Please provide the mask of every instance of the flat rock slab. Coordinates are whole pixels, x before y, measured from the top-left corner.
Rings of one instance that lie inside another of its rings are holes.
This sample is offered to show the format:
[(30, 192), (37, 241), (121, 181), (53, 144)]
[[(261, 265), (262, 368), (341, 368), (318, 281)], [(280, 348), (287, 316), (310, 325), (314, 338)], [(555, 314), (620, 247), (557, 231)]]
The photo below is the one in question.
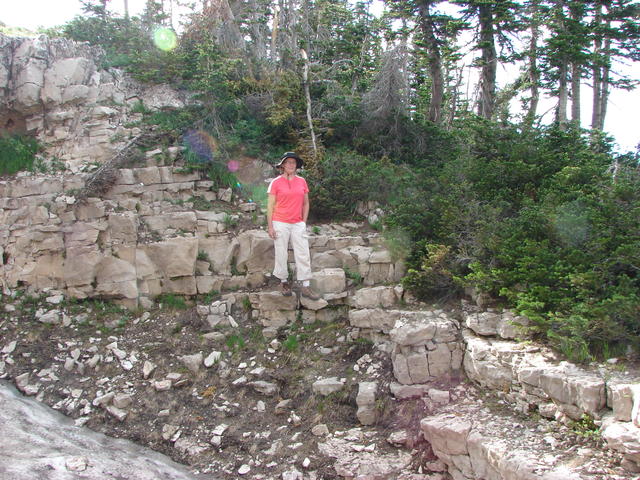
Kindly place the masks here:
[(184, 467), (164, 455), (126, 440), (111, 438), (83, 427), (76, 427), (72, 420), (32, 399), (25, 398), (6, 382), (0, 382), (0, 437), (2, 441), (0, 452), (0, 478), (19, 480), (60, 480), (84, 478), (102, 479), (157, 480), (215, 480), (213, 476), (203, 475), (195, 476)]

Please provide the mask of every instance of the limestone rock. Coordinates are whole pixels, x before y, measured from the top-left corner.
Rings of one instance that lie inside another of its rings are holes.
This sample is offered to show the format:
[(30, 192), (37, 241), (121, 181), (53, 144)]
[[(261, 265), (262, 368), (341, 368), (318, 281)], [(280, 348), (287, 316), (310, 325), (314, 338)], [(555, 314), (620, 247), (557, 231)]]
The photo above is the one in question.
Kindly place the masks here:
[(279, 390), (278, 386), (276, 384), (260, 380), (257, 381), (249, 382), (248, 385), (254, 388), (258, 392), (268, 396), (273, 396), (277, 394)]
[(196, 478), (185, 467), (154, 451), (123, 439), (115, 439), (82, 427), (75, 426), (68, 418), (38, 402), (24, 398), (2, 383), (0, 387), (0, 423), (3, 427), (3, 447), (0, 451), (0, 470), (12, 478), (33, 478), (34, 471), (54, 472), (57, 478), (102, 478), (106, 479), (127, 478), (134, 480), (147, 480), (163, 478), (171, 478), (175, 480), (192, 480)]
[(341, 390), (344, 386), (345, 381), (336, 377), (332, 377), (330, 378), (322, 379), (317, 381), (313, 383), (312, 388), (313, 392), (321, 395), (326, 396), (330, 394)]
[(377, 388), (377, 384), (374, 382), (360, 382), (358, 393), (356, 399), (356, 403), (358, 407), (357, 414), (357, 419), (364, 425), (373, 425), (376, 420), (376, 409), (375, 396)]
[(352, 300), (351, 305), (356, 308), (389, 308), (399, 301), (394, 287), (386, 286), (377, 286), (379, 287), (363, 288), (357, 290)]
[(344, 270), (340, 268), (326, 268), (312, 274), (314, 288), (319, 294), (334, 293), (339, 293), (345, 290), (346, 286), (346, 276)]
[(603, 421), (602, 430), (602, 436), (610, 448), (623, 454), (625, 460), (632, 462), (637, 465), (640, 465), (640, 429), (630, 422), (622, 422), (616, 421), (614, 416), (610, 415)]
[(200, 371), (200, 367), (203, 363), (203, 355), (200, 351), (200, 353), (189, 355), (185, 355), (178, 358), (192, 373), (196, 374)]

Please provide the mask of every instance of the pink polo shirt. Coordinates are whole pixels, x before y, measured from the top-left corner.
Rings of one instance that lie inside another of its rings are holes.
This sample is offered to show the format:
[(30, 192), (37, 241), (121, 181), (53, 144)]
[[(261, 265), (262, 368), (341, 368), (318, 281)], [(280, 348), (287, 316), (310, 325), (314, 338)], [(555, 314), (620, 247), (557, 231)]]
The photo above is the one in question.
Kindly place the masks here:
[(296, 175), (291, 180), (287, 180), (285, 176), (281, 175), (270, 182), (267, 193), (275, 196), (275, 203), (272, 220), (287, 223), (297, 223), (303, 221), (302, 212), (304, 200), (304, 196), (309, 190), (305, 179)]

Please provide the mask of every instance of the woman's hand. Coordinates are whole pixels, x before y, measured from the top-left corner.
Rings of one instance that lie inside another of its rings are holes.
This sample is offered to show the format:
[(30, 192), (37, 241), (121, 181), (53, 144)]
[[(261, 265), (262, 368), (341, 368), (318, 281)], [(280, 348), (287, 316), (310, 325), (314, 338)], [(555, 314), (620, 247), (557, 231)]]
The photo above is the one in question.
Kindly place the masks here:
[(268, 233), (269, 237), (275, 240), (277, 238), (277, 234), (273, 226), (269, 226), (268, 229)]

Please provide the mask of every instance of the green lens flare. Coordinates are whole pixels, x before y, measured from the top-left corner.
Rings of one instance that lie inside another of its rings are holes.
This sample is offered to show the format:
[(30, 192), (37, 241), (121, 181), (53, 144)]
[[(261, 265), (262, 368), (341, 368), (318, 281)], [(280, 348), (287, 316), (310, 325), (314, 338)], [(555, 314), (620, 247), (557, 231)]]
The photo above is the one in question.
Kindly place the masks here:
[(156, 46), (160, 49), (164, 51), (168, 51), (172, 50), (176, 47), (177, 43), (177, 37), (175, 33), (169, 28), (164, 27), (160, 27), (155, 30), (153, 34), (153, 39)]

